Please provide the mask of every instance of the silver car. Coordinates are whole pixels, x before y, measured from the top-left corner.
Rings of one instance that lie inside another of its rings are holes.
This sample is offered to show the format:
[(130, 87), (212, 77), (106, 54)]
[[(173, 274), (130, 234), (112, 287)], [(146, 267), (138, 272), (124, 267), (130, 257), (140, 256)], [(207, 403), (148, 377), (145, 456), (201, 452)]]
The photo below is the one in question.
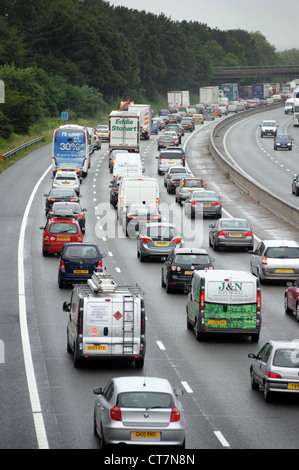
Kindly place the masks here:
[(137, 256), (140, 260), (142, 262), (150, 258), (167, 258), (172, 249), (183, 245), (183, 242), (176, 229), (173, 223), (155, 222), (140, 225), (140, 230), (137, 239)]
[(113, 377), (103, 389), (99, 388), (94, 389), (94, 394), (97, 395), (94, 408), (94, 434), (100, 437), (100, 447), (103, 448), (107, 444), (113, 445), (117, 444), (165, 446), (167, 445), (185, 448), (186, 422), (182, 406), (177, 397), (183, 394), (182, 390), (174, 390), (167, 379), (143, 376)]
[(221, 217), (222, 213), (222, 205), (219, 197), (216, 192), (203, 189), (199, 189), (192, 192), (190, 196), (183, 202), (186, 215), (190, 218), (193, 218), (197, 216), (206, 216)]
[(164, 186), (167, 187), (168, 180), (172, 177), (171, 176), (178, 174), (182, 174), (187, 176), (189, 173), (186, 167), (184, 167), (180, 165), (181, 166), (170, 166), (167, 170), (164, 175)]
[(250, 267), (251, 273), (257, 276), (260, 280), (262, 282), (268, 279), (271, 280), (296, 280), (299, 276), (299, 247), (297, 242), (289, 240), (264, 240), (259, 243), (252, 255), (250, 262)]
[(57, 171), (52, 184), (53, 189), (59, 189), (63, 188), (70, 189), (74, 189), (79, 197), (80, 193), (80, 181), (77, 175), (74, 171)]
[(250, 368), (251, 387), (253, 391), (263, 389), (265, 401), (270, 402), (273, 397), (273, 392), (299, 394), (299, 340), (287, 341), (275, 341), (269, 340), (262, 348), (257, 355), (251, 353), (247, 355), (252, 361)]
[(214, 225), (210, 225), (209, 240), (209, 244), (215, 251), (220, 248), (231, 247), (244, 248), (249, 251), (253, 250), (254, 241), (254, 237), (252, 229), (248, 223), (245, 219), (233, 218), (221, 218)]

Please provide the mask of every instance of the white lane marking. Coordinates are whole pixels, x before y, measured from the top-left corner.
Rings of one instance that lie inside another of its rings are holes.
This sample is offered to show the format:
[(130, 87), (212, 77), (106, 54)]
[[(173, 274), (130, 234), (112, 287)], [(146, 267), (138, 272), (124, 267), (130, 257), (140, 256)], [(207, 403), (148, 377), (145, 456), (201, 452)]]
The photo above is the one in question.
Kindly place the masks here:
[(28, 218), (33, 200), (39, 186), (46, 175), (52, 167), (52, 164), (43, 174), (36, 184), (31, 194), (26, 207), (23, 218), (19, 237), (18, 250), (18, 287), (19, 309), (20, 328), (22, 343), (25, 368), (28, 387), (36, 434), (39, 449), (49, 449), (48, 441), (43, 418), (39, 397), (34, 370), (32, 358), (30, 342), (28, 330), (27, 317), (26, 302), (24, 268), (24, 252), (25, 234)]
[(191, 394), (192, 392), (193, 394), (193, 391), (187, 382), (188, 381), (181, 381), (181, 383), (187, 392)]
[(122, 270), (118, 267), (115, 268), (118, 273), (122, 272), (120, 271)]
[(230, 447), (229, 443), (226, 440), (223, 435), (220, 431), (214, 431), (214, 433), (224, 448), (225, 447)]
[(112, 252), (108, 252), (108, 254), (111, 258), (113, 255), (113, 253)]
[(156, 341), (156, 342), (158, 346), (161, 350), (165, 350), (165, 348), (162, 342), (160, 341)]

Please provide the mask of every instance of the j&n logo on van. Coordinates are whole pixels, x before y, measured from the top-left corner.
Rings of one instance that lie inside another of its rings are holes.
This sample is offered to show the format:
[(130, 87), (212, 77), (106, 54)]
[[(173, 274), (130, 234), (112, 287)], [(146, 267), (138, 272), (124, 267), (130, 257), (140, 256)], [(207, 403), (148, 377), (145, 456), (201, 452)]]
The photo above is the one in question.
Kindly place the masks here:
[(223, 281), (218, 289), (221, 292), (226, 291), (235, 292), (242, 291), (242, 283), (240, 283), (229, 281)]
[(113, 314), (115, 315), (113, 315), (116, 320), (120, 320), (122, 318), (122, 314), (118, 311)]

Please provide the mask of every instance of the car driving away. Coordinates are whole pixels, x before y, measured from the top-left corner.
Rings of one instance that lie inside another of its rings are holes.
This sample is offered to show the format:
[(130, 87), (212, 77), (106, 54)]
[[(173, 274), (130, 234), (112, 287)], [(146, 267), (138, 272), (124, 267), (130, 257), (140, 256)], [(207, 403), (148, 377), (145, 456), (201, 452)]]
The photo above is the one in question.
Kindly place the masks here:
[(126, 235), (136, 239), (136, 232), (138, 232), (140, 225), (143, 223), (154, 221), (160, 222), (163, 219), (160, 212), (156, 205), (152, 204), (142, 204), (134, 203), (129, 205), (126, 212), (126, 218), (124, 219), (125, 223), (125, 231)]
[(137, 239), (137, 256), (141, 262), (151, 259), (159, 259), (166, 258), (175, 247), (181, 247), (183, 242), (177, 231), (176, 227), (172, 223), (164, 222), (153, 222), (141, 225)]
[(50, 210), (51, 210), (54, 203), (57, 202), (67, 202), (65, 201), (74, 202), (79, 202), (79, 198), (74, 189), (58, 189), (52, 188), (48, 194), (44, 194), (45, 198), (46, 198), (45, 202), (45, 206), (46, 216)]
[(159, 446), (176, 446), (185, 449), (186, 422), (182, 406), (178, 398), (183, 394), (182, 390), (174, 390), (167, 379), (143, 376), (129, 376), (112, 378), (103, 389), (99, 388), (94, 389), (94, 393), (97, 397), (94, 406), (94, 434), (99, 437), (100, 449), (107, 445), (115, 445), (120, 444), (124, 445)]
[(220, 218), (222, 214), (222, 205), (219, 197), (216, 192), (203, 189), (201, 190), (193, 191), (188, 198), (184, 201), (185, 214), (190, 218), (193, 218), (197, 216), (210, 217), (216, 217)]
[(77, 175), (74, 171), (57, 171), (55, 177), (54, 176), (52, 187), (57, 189), (60, 188), (66, 187), (71, 188), (75, 190), (78, 196), (80, 195), (80, 181)]
[(296, 241), (290, 240), (264, 240), (259, 242), (251, 257), (250, 264), (251, 273), (255, 275), (263, 282), (267, 280), (277, 281), (288, 280), (286, 281), (295, 280), (299, 277), (299, 247)]
[(87, 209), (81, 207), (80, 202), (54, 202), (51, 211), (47, 213), (49, 218), (57, 217), (63, 215), (70, 216), (78, 220), (82, 233), (85, 233), (86, 225), (86, 218), (85, 213)]
[(196, 248), (181, 248), (183, 247), (173, 249), (162, 267), (161, 276), (161, 285), (166, 288), (167, 293), (176, 290), (187, 292), (188, 286), (190, 286), (191, 280), (194, 270), (214, 269), (213, 263), (214, 259), (210, 257), (206, 249)]
[(275, 341), (271, 340), (265, 343), (257, 355), (249, 352), (248, 357), (253, 360), (250, 368), (251, 390), (262, 390), (264, 394), (264, 398), (266, 402), (272, 402), (274, 393), (285, 393), (298, 395), (299, 391), (299, 340), (287, 341)]
[(102, 263), (102, 259), (105, 255), (100, 250), (97, 244), (85, 242), (80, 243), (76, 242), (77, 243), (66, 243), (61, 251), (58, 272), (58, 282), (60, 289), (67, 285), (82, 282), (86, 282), (86, 280), (91, 278), (94, 271), (98, 272), (102, 272), (103, 268)]
[(285, 299), (284, 303), (285, 307), (285, 313), (287, 314), (292, 313), (295, 317), (298, 322), (299, 322), (299, 277), (296, 281), (287, 283), (287, 288), (285, 294)]
[(253, 250), (254, 240), (253, 232), (251, 227), (245, 219), (229, 218), (220, 218), (214, 225), (210, 225), (209, 240), (209, 244), (215, 251), (221, 248), (244, 248), (251, 251)]
[(190, 197), (193, 192), (199, 189), (204, 189), (205, 187), (205, 183), (203, 179), (204, 178), (196, 178), (190, 177), (185, 177), (180, 179), (180, 183), (176, 189), (175, 194), (175, 199), (177, 203), (181, 204), (189, 197)]
[(42, 249), (43, 256), (47, 256), (49, 254), (57, 254), (61, 252), (65, 243), (72, 242), (83, 242), (83, 235), (81, 231), (80, 226), (77, 220), (71, 217), (63, 216), (62, 217), (50, 218), (47, 221), (45, 227), (40, 227), (41, 230), (43, 230)]
[(169, 134), (163, 134), (159, 137), (158, 142), (158, 150), (162, 148), (166, 148), (170, 146), (177, 145), (173, 136)]

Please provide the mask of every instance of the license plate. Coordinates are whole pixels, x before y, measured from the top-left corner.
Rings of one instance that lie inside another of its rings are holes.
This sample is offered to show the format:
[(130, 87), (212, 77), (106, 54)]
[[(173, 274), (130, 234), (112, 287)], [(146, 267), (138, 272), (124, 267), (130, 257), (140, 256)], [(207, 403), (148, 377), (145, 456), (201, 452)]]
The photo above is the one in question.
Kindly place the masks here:
[(203, 203), (203, 206), (205, 207), (209, 207), (212, 205), (209, 203)]
[(291, 269), (285, 269), (279, 268), (275, 270), (275, 272), (280, 273), (293, 273), (293, 270)]
[(193, 271), (185, 271), (185, 275), (192, 275), (193, 273)]
[(208, 324), (211, 325), (226, 325), (226, 320), (208, 320)]
[(69, 182), (62, 182), (62, 184), (67, 185), (65, 184), (69, 184)]
[(229, 236), (236, 237), (241, 237), (242, 235), (242, 233), (229, 233)]
[(73, 270), (73, 273), (76, 274), (88, 274), (89, 272), (89, 270)]
[(89, 351), (106, 351), (107, 349), (107, 345), (87, 345), (86, 348)]
[(293, 383), (289, 383), (288, 385), (288, 389), (295, 390), (299, 390), (299, 384)]
[(167, 242), (155, 242), (155, 245), (162, 246), (160, 245), (166, 246), (170, 243)]
[(70, 241), (70, 237), (57, 237), (57, 240), (60, 241)]
[(175, 163), (176, 162), (169, 162), (166, 164), (171, 165)]
[(159, 438), (159, 432), (151, 431), (133, 431), (132, 433), (132, 437), (135, 438), (152, 438), (156, 439)]

